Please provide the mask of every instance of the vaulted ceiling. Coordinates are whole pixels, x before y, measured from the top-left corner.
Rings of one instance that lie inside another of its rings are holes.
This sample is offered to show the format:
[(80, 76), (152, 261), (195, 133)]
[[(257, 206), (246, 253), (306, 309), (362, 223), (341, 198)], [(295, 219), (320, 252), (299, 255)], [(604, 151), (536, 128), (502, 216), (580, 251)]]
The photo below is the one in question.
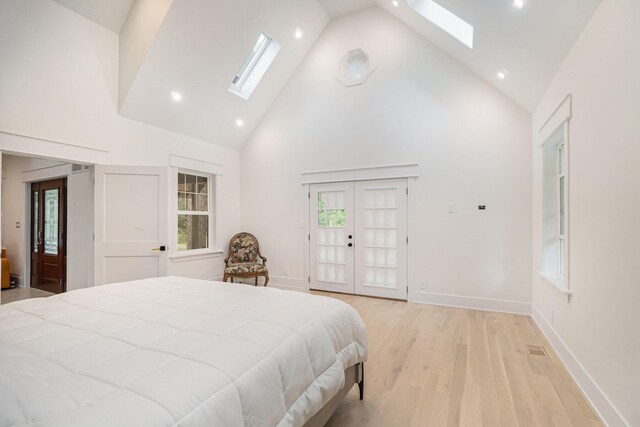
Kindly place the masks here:
[(58, 3), (93, 21), (102, 26), (116, 33), (119, 33), (128, 15), (134, 0), (110, 0), (106, 1), (94, 0), (53, 0)]
[[(120, 96), (120, 115), (239, 150), (273, 103), (329, 21), (369, 7), (381, 7), (477, 74), (526, 110), (532, 111), (597, 7), (601, 0), (525, 0), (523, 8), (514, 7), (514, 0), (437, 0), (438, 4), (474, 26), (474, 48), (470, 49), (410, 8), (406, 0), (258, 0), (202, 0), (166, 1), (170, 6), (157, 31), (149, 35), (148, 45), (142, 54), (130, 84)], [(231, 93), (227, 89), (259, 35), (265, 31), (283, 45), (277, 58), (250, 99), (245, 100)], [(115, 32), (121, 30), (134, 3), (146, 2), (146, 7), (153, 7), (149, 0), (54, 0)], [(183, 97), (178, 103), (171, 98), (171, 92), (179, 92)], [(496, 77), (500, 70), (508, 75), (504, 80)], [(302, 38), (293, 37), (298, 27), (302, 32)], [(236, 119), (243, 120), (243, 127), (236, 126)]]

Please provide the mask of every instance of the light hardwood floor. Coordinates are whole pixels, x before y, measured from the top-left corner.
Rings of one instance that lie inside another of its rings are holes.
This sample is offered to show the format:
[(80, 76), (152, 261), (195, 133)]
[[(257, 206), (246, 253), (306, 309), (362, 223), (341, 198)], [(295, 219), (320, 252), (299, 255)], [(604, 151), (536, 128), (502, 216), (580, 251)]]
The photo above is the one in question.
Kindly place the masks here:
[[(329, 421), (326, 427), (349, 426), (425, 426), (520, 427), (529, 426), (544, 427), (563, 426), (590, 427), (603, 425), (575, 384), (532, 319), (522, 316), (425, 305), (347, 295), (313, 292), (340, 299), (350, 304), (360, 312), (367, 326), (369, 345), (369, 360), (365, 365), (365, 400), (359, 402), (356, 386), (350, 393)], [(550, 357), (528, 355), (527, 345), (544, 346)]]
[(16, 287), (18, 288), (8, 289), (2, 290), (0, 297), (0, 304), (7, 304), (11, 302), (32, 298), (47, 297), (55, 294), (34, 288), (24, 288)]

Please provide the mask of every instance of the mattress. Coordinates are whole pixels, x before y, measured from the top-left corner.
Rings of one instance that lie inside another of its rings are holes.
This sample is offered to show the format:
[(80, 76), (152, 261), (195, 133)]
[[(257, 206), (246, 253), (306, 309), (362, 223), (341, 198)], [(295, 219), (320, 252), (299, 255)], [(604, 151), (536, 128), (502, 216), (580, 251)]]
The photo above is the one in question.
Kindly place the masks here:
[(79, 290), (43, 299), (31, 299), (0, 306), (0, 426), (278, 426), (301, 426), (327, 403), (343, 386), (345, 369), (367, 359), (367, 344), (364, 322), (352, 307), (336, 299), (296, 292), (174, 277), (166, 277), (107, 285)]

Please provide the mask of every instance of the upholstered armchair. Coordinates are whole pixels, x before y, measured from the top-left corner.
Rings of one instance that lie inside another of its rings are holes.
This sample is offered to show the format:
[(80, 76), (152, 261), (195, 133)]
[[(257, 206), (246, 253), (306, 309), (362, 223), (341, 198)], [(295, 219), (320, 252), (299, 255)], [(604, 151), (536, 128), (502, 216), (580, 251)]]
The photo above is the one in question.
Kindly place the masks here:
[(241, 232), (232, 237), (229, 243), (228, 257), (224, 260), (226, 264), (223, 281), (225, 282), (230, 278), (233, 284), (233, 278), (255, 278), (255, 285), (257, 286), (259, 276), (265, 277), (264, 287), (266, 287), (269, 281), (268, 271), (266, 265), (267, 258), (260, 254), (259, 245), (258, 241), (255, 236), (247, 232)]

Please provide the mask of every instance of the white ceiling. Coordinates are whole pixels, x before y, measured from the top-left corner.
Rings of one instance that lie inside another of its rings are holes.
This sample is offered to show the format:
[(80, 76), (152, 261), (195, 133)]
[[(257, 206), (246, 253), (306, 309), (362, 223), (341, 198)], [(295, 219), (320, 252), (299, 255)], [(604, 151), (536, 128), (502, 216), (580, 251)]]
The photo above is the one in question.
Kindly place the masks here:
[[(279, 94), (329, 20), (328, 16), (316, 0), (191, 0), (173, 2), (157, 35), (119, 111), (124, 116), (231, 148), (239, 149)], [(228, 91), (229, 86), (261, 33), (266, 32), (283, 45), (279, 54), (248, 101)], [(183, 94), (181, 102), (174, 102), (170, 95), (173, 90)], [(297, 40), (294, 35), (297, 26), (303, 30), (303, 37)], [(244, 127), (238, 128), (235, 123), (238, 118), (244, 120)]]
[(331, 18), (335, 18), (347, 14), (370, 7), (376, 4), (376, 0), (317, 0)]
[(116, 33), (119, 33), (128, 15), (134, 0), (53, 0), (58, 3), (93, 21), (102, 26)]
[[(388, 0), (190, 0), (173, 3), (120, 110), (125, 116), (228, 147), (239, 149), (276, 98), (330, 19), (377, 5), (393, 15), (471, 70), (528, 111), (533, 111), (560, 66), (601, 0), (527, 0), (524, 9), (515, 8), (512, 0), (436, 0), (441, 5), (474, 26), (474, 49), (470, 49), (408, 7), (406, 0), (400, 0), (397, 8)], [(271, 68), (248, 102), (228, 92), (227, 88), (261, 31), (267, 32), (284, 45)], [(120, 30), (133, 0), (55, 0), (62, 4), (116, 32)], [(183, 100), (176, 104), (170, 98), (171, 90), (183, 93)], [(302, 28), (305, 34), (300, 41), (292, 37), (296, 27)], [(498, 80), (497, 73), (504, 70), (509, 71), (506, 80)], [(236, 128), (235, 121), (238, 117), (245, 121), (244, 127)]]
[[(391, 0), (378, 0), (379, 5), (473, 71), (531, 113), (548, 87), (560, 66), (602, 0), (526, 0), (524, 9), (515, 8), (512, 0), (437, 0), (437, 2), (467, 22), (474, 26), (474, 48), (471, 50), (409, 8), (405, 0), (400, 0), (398, 9), (394, 7)], [(497, 72), (506, 69), (509, 74), (504, 81), (497, 79)]]

